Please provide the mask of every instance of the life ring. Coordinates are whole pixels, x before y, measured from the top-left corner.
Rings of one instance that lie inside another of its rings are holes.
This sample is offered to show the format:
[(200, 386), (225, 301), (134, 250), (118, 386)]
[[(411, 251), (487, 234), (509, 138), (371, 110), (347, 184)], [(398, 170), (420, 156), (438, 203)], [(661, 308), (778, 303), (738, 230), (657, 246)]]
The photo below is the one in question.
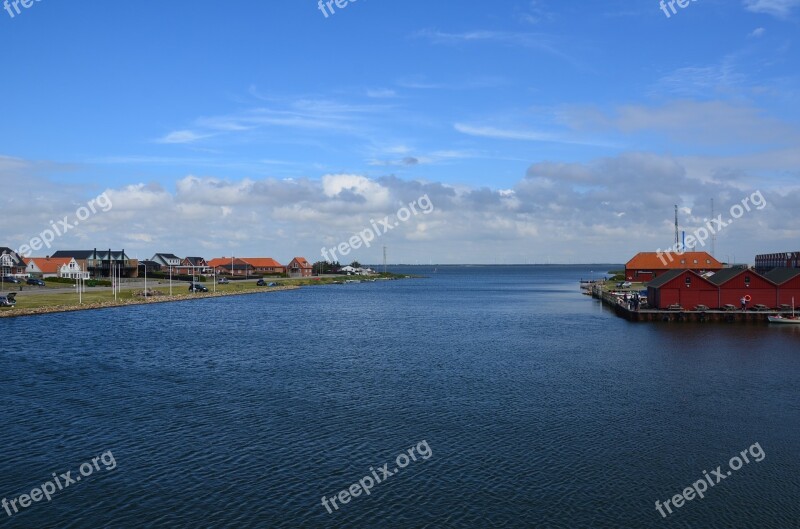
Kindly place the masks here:
[(750, 302), (752, 299), (752, 297), (750, 295), (746, 295), (744, 298), (746, 302)]

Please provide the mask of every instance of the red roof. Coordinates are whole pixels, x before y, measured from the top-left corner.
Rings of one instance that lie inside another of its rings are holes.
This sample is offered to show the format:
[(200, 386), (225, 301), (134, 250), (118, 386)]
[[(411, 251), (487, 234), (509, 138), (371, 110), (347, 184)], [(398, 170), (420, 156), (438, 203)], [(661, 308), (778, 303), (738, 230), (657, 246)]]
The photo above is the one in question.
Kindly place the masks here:
[(283, 266), (274, 259), (272, 258), (243, 258), (241, 259), (255, 268), (282, 268)]
[(313, 268), (311, 264), (303, 257), (295, 257), (292, 262), (297, 262), (300, 267), (303, 268)]
[(58, 274), (62, 266), (69, 264), (72, 260), (72, 258), (41, 258), (35, 257), (33, 258), (29, 258), (23, 259), (27, 266), (33, 260), (37, 268), (44, 274)]
[(658, 270), (681, 269), (712, 270), (718, 270), (724, 268), (723, 264), (718, 261), (707, 252), (686, 252), (682, 254), (671, 252), (641, 252), (631, 259), (626, 265), (626, 270)]
[(238, 258), (231, 258), (224, 257), (220, 258), (215, 258), (210, 261), (206, 262), (209, 267), (216, 268), (223, 266), (231, 266), (232, 261), (236, 264), (242, 265), (242, 260)]

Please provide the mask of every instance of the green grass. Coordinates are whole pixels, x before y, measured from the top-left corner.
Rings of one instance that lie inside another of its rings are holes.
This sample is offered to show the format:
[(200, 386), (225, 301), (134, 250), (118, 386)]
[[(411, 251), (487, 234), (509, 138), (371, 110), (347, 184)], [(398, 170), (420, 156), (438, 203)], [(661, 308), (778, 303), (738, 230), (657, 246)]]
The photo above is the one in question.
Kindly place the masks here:
[[(26, 287), (23, 291), (15, 290), (6, 292), (16, 292), (17, 305), (13, 308), (0, 308), (0, 311), (54, 307), (74, 307), (79, 306), (78, 294), (74, 291), (66, 292), (40, 293), (44, 289), (40, 287)], [(202, 285), (209, 289), (209, 293), (189, 293), (189, 283), (183, 282), (174, 282), (172, 292), (174, 296), (181, 296), (202, 298), (215, 292), (229, 294), (274, 290), (275, 287), (259, 286), (254, 282), (245, 282), (233, 281), (227, 284), (220, 285), (210, 281)], [(358, 278), (328, 277), (324, 276), (298, 279), (289, 279), (274, 281), (279, 286), (309, 286), (330, 284), (348, 279), (362, 279)], [(87, 288), (82, 297), (83, 304), (110, 302), (115, 301), (114, 292), (107, 290), (99, 291), (93, 288)], [(169, 284), (162, 282), (148, 282), (148, 290), (161, 292), (163, 296), (154, 296), (149, 299), (156, 300), (165, 296), (169, 296)], [(117, 301), (143, 300), (140, 296), (134, 296), (143, 289), (141, 288), (122, 290), (117, 296)], [(47, 285), (46, 290), (50, 290), (54, 288), (64, 288), (69, 285), (62, 284), (55, 286)], [(391, 274), (381, 275), (379, 277), (393, 278), (402, 277)], [(37, 294), (27, 295), (35, 288)], [(268, 279), (267, 283), (274, 282)]]

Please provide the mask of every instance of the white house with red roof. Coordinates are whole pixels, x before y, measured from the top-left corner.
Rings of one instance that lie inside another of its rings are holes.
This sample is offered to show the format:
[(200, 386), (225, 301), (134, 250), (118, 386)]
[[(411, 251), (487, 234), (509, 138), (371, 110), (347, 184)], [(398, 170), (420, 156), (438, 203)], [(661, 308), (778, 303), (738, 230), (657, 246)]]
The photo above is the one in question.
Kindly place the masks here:
[(27, 267), (26, 271), (31, 277), (52, 278), (89, 279), (90, 275), (88, 271), (83, 271), (78, 263), (74, 258), (70, 257), (55, 258), (51, 257), (33, 257), (24, 259)]

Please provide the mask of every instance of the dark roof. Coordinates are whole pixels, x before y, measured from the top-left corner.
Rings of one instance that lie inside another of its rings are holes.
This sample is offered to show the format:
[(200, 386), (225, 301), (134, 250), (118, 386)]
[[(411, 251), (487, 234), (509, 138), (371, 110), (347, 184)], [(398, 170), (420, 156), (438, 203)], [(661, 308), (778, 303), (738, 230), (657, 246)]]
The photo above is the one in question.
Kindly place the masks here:
[(91, 258), (94, 254), (94, 250), (62, 250), (54, 253), (51, 257), (56, 258), (73, 258), (83, 260)]
[(654, 279), (647, 284), (648, 287), (654, 287), (658, 288), (664, 285), (670, 281), (678, 277), (682, 274), (688, 270), (682, 269), (674, 269), (666, 272)]
[(779, 285), (783, 284), (799, 275), (800, 275), (800, 269), (792, 268), (775, 268), (769, 272), (762, 275), (767, 279)]
[(158, 253), (155, 255), (166, 259), (174, 259), (179, 260), (181, 259), (177, 256), (173, 254), (169, 253)]
[[(98, 259), (109, 260), (109, 250), (105, 249), (100, 250), (61, 250), (54, 253), (51, 257), (56, 258), (65, 258), (70, 257), (78, 260), (95, 259), (95, 252)], [(121, 250), (111, 250), (111, 260), (118, 261), (128, 259), (128, 256)]]
[(200, 257), (186, 257), (185, 260), (195, 266), (199, 265), (199, 263), (204, 262), (205, 262), (204, 258)]
[(15, 262), (19, 263), (23, 263), (22, 257), (15, 251), (7, 247), (0, 247), (0, 255), (8, 254)]
[(719, 286), (726, 282), (743, 273), (749, 270), (742, 268), (727, 268), (717, 272), (709, 278), (711, 282)]

